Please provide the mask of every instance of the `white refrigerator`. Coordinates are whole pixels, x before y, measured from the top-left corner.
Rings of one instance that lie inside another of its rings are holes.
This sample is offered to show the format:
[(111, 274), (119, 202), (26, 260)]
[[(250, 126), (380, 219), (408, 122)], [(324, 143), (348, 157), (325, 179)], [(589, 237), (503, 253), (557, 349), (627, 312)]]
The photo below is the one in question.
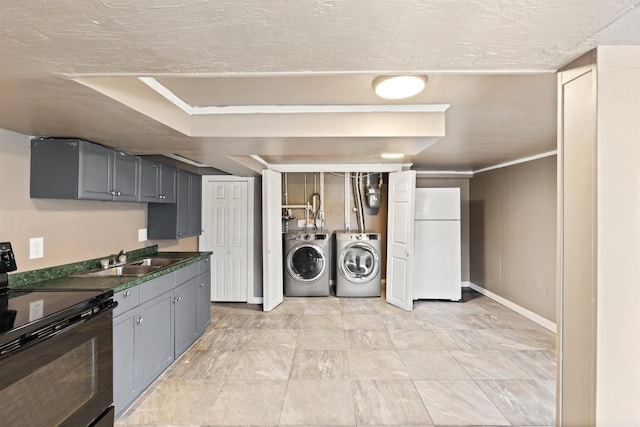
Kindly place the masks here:
[(460, 213), (460, 188), (417, 188), (416, 192), (415, 209), (415, 241), (414, 300), (421, 299), (443, 299), (457, 301), (461, 299), (461, 236)]

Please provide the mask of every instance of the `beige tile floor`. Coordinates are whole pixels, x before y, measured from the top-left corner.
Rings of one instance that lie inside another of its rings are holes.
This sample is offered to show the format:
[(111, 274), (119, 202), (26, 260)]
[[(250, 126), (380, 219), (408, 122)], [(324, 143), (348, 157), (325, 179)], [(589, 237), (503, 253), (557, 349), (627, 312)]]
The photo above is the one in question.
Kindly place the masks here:
[(285, 302), (270, 313), (263, 313), (260, 306), (216, 303), (212, 305), (212, 323), (204, 336), (160, 377), (117, 422), (115, 426), (209, 426), (236, 425), (283, 426), (484, 425), (555, 426), (555, 336), (545, 329), (487, 298), (469, 290), (460, 302), (416, 301), (413, 312), (405, 312), (385, 303), (381, 298), (285, 298)]

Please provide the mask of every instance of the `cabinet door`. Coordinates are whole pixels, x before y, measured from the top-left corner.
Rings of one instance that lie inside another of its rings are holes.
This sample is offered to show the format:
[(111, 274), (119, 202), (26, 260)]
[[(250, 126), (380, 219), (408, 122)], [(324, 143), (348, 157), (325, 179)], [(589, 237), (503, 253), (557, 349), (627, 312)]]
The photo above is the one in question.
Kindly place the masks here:
[(152, 162), (145, 160), (141, 160), (140, 171), (140, 196), (139, 201), (144, 202), (160, 202), (159, 196), (160, 194), (159, 190), (160, 184), (160, 167), (158, 163)]
[(81, 199), (106, 200), (112, 200), (113, 166), (113, 150), (97, 145), (81, 141), (80, 150), (80, 163), (79, 180), (78, 197)]
[(113, 319), (113, 394), (115, 410), (116, 415), (121, 414), (137, 396), (140, 391), (136, 377), (138, 366), (138, 350), (137, 346), (138, 330), (138, 310), (137, 307)]
[(190, 187), (189, 196), (190, 194), (189, 207), (188, 230), (190, 235), (200, 235), (202, 230), (201, 221), (201, 214), (202, 184), (201, 175), (191, 174), (190, 179)]
[(159, 193), (161, 197), (161, 202), (166, 203), (176, 203), (177, 199), (177, 183), (178, 169), (174, 167), (165, 165), (160, 165)]
[(119, 201), (138, 201), (140, 188), (139, 183), (139, 178), (140, 158), (118, 151), (114, 151), (114, 165), (113, 182), (114, 200)]
[(139, 376), (141, 389), (145, 388), (167, 368), (173, 362), (174, 346), (174, 324), (173, 301), (174, 292), (170, 291), (145, 303), (140, 306), (139, 330), (140, 336), (139, 347), (140, 351)]
[(196, 291), (198, 283), (198, 278), (193, 278), (175, 289), (174, 305), (175, 313), (175, 358), (179, 357), (196, 339), (197, 335), (196, 320)]
[(179, 238), (189, 235), (189, 207), (190, 175), (187, 171), (180, 170), (178, 174), (178, 183), (177, 206), (177, 237)]
[(196, 319), (198, 335), (202, 334), (206, 329), (210, 322), (211, 318), (211, 279), (210, 272), (208, 271), (197, 277), (196, 302)]

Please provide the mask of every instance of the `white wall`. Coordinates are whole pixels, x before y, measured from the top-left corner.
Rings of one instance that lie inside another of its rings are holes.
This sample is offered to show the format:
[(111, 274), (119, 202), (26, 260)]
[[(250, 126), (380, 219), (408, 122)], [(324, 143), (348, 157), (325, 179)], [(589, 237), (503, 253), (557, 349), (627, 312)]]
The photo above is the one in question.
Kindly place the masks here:
[(598, 426), (640, 426), (640, 47), (607, 46), (597, 50), (598, 117), (597, 124), (598, 145), (597, 154), (597, 213), (598, 217), (597, 238), (597, 343), (596, 419)]

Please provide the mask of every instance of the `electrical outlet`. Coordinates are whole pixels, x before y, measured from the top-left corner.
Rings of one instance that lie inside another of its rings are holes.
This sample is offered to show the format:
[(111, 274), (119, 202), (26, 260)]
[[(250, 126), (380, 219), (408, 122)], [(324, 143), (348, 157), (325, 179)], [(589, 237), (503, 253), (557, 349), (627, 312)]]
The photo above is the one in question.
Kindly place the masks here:
[(145, 228), (138, 230), (138, 241), (141, 242), (148, 240), (147, 235), (147, 229)]
[(43, 244), (43, 237), (39, 237), (37, 238), (32, 238), (29, 240), (30, 254), (30, 259), (42, 258), (44, 254)]

